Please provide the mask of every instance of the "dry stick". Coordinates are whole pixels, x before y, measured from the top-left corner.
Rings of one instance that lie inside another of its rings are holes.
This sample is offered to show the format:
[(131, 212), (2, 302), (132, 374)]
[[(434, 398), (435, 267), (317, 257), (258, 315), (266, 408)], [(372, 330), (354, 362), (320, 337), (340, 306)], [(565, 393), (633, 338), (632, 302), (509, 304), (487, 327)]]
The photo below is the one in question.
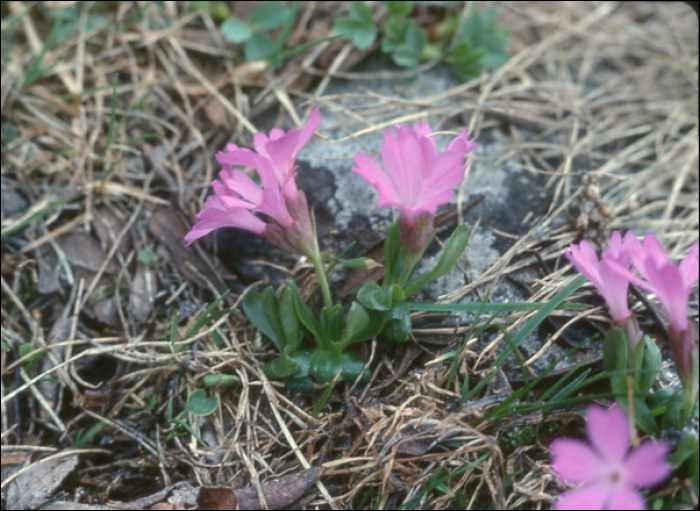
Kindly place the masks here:
[[(312, 467), (301, 452), (295, 440), (278, 411), (277, 408), (279, 405), (275, 392), (272, 388), (266, 376), (262, 373), (260, 374), (263, 384), (263, 388), (268, 398), (271, 408), (276, 420), (287, 440), (287, 441), (301, 463), (304, 469), (308, 469)], [(329, 492), (321, 482), (317, 481), (316, 485), (332, 509), (337, 509), (334, 501)]]
[(250, 133), (254, 134), (258, 131), (243, 114), (231, 104), (229, 100), (214, 87), (208, 79), (204, 77), (200, 71), (196, 68), (180, 45), (176, 38), (169, 36), (168, 39), (172, 46), (180, 57), (185, 68), (189, 72), (213, 95), (222, 103), (227, 110), (235, 116), (238, 120)]
[[(100, 415), (88, 409), (83, 409), (83, 412), (90, 416), (98, 421), (102, 422), (136, 441), (138, 443), (157, 458), (158, 456), (158, 452), (155, 446), (147, 439), (142, 437), (142, 435), (136, 432), (133, 432), (128, 428), (117, 422)], [(110, 450), (106, 452), (113, 454)]]

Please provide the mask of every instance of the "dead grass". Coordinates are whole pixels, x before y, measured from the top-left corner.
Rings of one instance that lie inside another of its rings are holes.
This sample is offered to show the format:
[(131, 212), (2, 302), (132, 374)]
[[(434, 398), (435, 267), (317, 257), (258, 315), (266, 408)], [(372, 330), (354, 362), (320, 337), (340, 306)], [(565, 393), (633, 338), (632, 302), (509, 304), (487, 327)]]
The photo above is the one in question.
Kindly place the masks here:
[[(263, 112), (271, 107), (298, 124), (313, 105), (347, 113), (348, 138), (434, 113), (444, 119), (469, 118), (468, 132), (477, 136), (504, 129), (512, 140), (501, 159), (518, 155), (528, 172), (545, 176), (553, 197), (545, 215), (525, 219), (530, 227), (482, 277), (449, 296), (446, 301), (495, 288), (503, 278), (543, 261), (553, 271), (533, 282), (533, 301), (548, 301), (569, 279), (560, 256), (565, 246), (584, 237), (600, 242), (612, 230), (654, 231), (675, 257), (684, 256), (698, 236), (698, 144), (697, 19), (684, 4), (588, 2), (503, 4), (500, 21), (512, 30), (512, 59), (495, 74), (413, 101), (365, 92), (362, 104), (323, 94), (333, 77), (367, 78), (349, 66), (360, 58), (347, 43), (336, 41), (318, 46), (277, 72), (258, 62), (233, 66), (230, 45), (225, 44), (209, 16), (182, 3), (121, 3), (104, 25), (88, 29), (88, 11), (83, 9), (76, 35), (57, 41), (43, 56), (41, 66), (51, 69), (34, 83), (22, 85), (32, 62), (41, 54), (49, 27), (37, 4), (8, 2), (3, 32), (15, 23), (12, 46), (2, 71), (2, 122), (17, 127), (17, 138), (3, 143), (2, 338), (13, 350), (2, 354), (3, 498), (14, 478), (5, 474), (6, 463), (17, 469), (55, 453), (67, 458), (78, 453), (82, 464), (60, 490), (94, 501), (85, 487), (97, 488), (102, 499), (127, 501), (184, 479), (196, 485), (244, 487), (320, 464), (325, 470), (309, 508), (394, 508), (416, 497), (416, 508), (491, 507), (506, 509), (547, 507), (561, 490), (547, 468), (546, 437), (504, 453), (500, 439), (506, 430), (538, 421), (537, 413), (484, 424), (483, 414), (512, 390), (507, 381), (455, 413), (452, 408), (465, 375), (483, 376), (497, 354), (503, 333), (478, 352), (467, 346), (454, 388), (445, 389), (450, 363), (435, 361), (414, 372), (410, 363), (395, 382), (382, 386), (402, 361), (373, 346), (373, 382), (336, 391), (318, 420), (309, 415), (315, 401), (267, 380), (260, 369), (268, 350), (238, 313), (223, 317), (188, 340), (185, 351), (170, 353), (169, 311), (178, 309), (180, 337), (198, 314), (235, 280), (207, 253), (199, 248), (183, 250), (181, 239), (202, 203), (217, 170), (212, 155), (230, 140), (250, 139)], [(222, 406), (207, 418), (192, 417), (191, 426), (209, 446), (204, 448), (190, 436), (163, 441), (169, 399), (178, 411), (206, 373), (237, 374), (242, 385), (218, 391)], [(327, 20), (334, 7), (304, 2), (296, 35), (300, 45), (316, 20)], [(17, 357), (17, 346), (27, 343), (44, 355), (36, 369), (28, 374)], [(102, 421), (107, 425), (85, 449), (73, 449), (77, 433)], [(509, 314), (505, 330), (515, 334), (533, 312)], [(550, 342), (556, 342), (562, 331), (600, 311), (567, 318)], [(574, 419), (562, 411), (547, 420), (567, 423)], [(228, 306), (238, 306), (242, 294), (227, 296)], [(116, 103), (112, 118), (112, 85), (117, 74)], [(460, 191), (460, 200), (467, 200), (469, 178)], [(678, 491), (683, 481), (672, 481), (667, 491)], [(436, 486), (436, 476), (456, 473)], [(525, 363), (531, 366), (547, 346)]]

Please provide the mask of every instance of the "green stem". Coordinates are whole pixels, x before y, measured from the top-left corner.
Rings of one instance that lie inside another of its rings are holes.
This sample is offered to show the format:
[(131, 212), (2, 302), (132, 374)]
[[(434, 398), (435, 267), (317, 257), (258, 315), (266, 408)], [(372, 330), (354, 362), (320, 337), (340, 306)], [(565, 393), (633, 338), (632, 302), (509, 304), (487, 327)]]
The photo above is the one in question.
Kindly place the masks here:
[(322, 264), (320, 251), (315, 233), (315, 226), (314, 228), (314, 244), (313, 248), (308, 246), (307, 244), (302, 241), (300, 243), (307, 256), (311, 259), (315, 269), (321, 289), (324, 301), (324, 306), (330, 311), (333, 305), (327, 276)]
[(329, 311), (333, 305), (328, 282), (327, 277), (322, 264), (320, 255), (317, 251), (311, 259), (313, 263), (317, 274), (324, 300), (324, 305)]

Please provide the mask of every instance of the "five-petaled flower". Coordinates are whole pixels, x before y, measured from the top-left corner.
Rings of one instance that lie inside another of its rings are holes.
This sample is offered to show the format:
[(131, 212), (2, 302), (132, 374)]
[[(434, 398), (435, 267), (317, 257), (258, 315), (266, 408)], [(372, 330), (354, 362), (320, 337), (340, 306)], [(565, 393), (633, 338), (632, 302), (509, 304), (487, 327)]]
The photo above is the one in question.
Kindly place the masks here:
[[(215, 159), (225, 167), (220, 174), (221, 181), (212, 182), (215, 194), (207, 198), (204, 209), (198, 213), (199, 221), (185, 237), (187, 245), (215, 229), (222, 227), (238, 227), (258, 234), (286, 250), (299, 253), (307, 253), (314, 247), (315, 239), (312, 222), (304, 193), (298, 190), (295, 180), (296, 170), (294, 159), (303, 146), (307, 143), (322, 120), (319, 109), (315, 109), (305, 126), (301, 130), (292, 129), (287, 132), (274, 128), (268, 137), (260, 132), (254, 136), (255, 151), (228, 143), (226, 153), (218, 152)], [(235, 166), (254, 167), (260, 179), (262, 188), (243, 171), (233, 168)], [(252, 213), (261, 213), (274, 222), (268, 222)]]
[(397, 135), (395, 139), (390, 129), (385, 132), (380, 154), (385, 171), (381, 169), (373, 157), (365, 153), (356, 153), (355, 158), (356, 166), (351, 169), (366, 180), (376, 189), (380, 198), (378, 207), (399, 207), (401, 214), (401, 229), (403, 242), (415, 253), (421, 252), (432, 230), (434, 216), (439, 206), (452, 200), (453, 196), (453, 189), (463, 181), (466, 167), (465, 157), (468, 152), (475, 150), (476, 146), (464, 130), (450, 142), (445, 151), (438, 153), (437, 142), (428, 123), (422, 123), (417, 120), (412, 129), (405, 125), (394, 125)]
[(552, 509), (646, 509), (646, 504), (638, 489), (656, 486), (671, 475), (671, 467), (664, 459), (668, 451), (666, 444), (648, 439), (636, 448), (630, 450), (629, 424), (625, 412), (615, 403), (607, 410), (596, 406), (589, 407), (587, 413), (586, 431), (590, 444), (578, 440), (558, 439), (553, 442), (550, 449), (553, 459), (551, 465), (554, 472), (562, 480), (573, 483), (584, 483), (581, 487), (565, 492)]

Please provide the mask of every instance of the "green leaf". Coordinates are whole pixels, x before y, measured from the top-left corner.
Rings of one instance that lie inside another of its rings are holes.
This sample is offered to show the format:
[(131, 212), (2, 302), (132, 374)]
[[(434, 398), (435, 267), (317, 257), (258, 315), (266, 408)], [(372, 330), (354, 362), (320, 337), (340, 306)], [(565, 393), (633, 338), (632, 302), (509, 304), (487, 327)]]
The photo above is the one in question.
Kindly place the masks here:
[(240, 381), (238, 377), (234, 375), (222, 374), (206, 374), (203, 379), (204, 385), (209, 388), (214, 387), (226, 388), (232, 386)]
[(226, 40), (233, 43), (242, 43), (249, 40), (253, 35), (253, 30), (248, 24), (235, 18), (227, 18), (221, 25), (221, 31)]
[(74, 443), (74, 447), (77, 449), (81, 449), (85, 447), (107, 424), (104, 422), (98, 422), (89, 429), (87, 433), (83, 434), (83, 429), (80, 430), (78, 434)]
[(275, 376), (277, 380), (292, 376), (297, 371), (297, 364), (284, 353), (282, 357), (277, 357), (267, 364), (266, 364), (271, 374)]
[(338, 262), (348, 267), (356, 269), (369, 269), (382, 266), (373, 260), (364, 256), (359, 258), (347, 259), (337, 259), (337, 263)]
[(195, 389), (188, 398), (186, 409), (195, 415), (200, 416), (205, 416), (209, 415), (215, 411), (219, 405), (218, 397), (214, 396), (207, 398), (206, 392), (202, 389)]
[(392, 17), (406, 17), (412, 12), (413, 8), (413, 2), (409, 1), (386, 1), (382, 2), (389, 12)]
[(681, 440), (675, 452), (671, 455), (668, 458), (675, 470), (679, 469), (685, 461), (691, 458), (694, 454), (698, 452), (699, 444), (697, 436), (691, 433), (686, 433)]
[(407, 47), (412, 53), (418, 57), (421, 55), (424, 50), (428, 40), (427, 32), (414, 24), (411, 24), (408, 29), (406, 36), (406, 43)]
[(628, 347), (625, 333), (619, 328), (613, 328), (606, 335), (603, 345), (603, 359), (605, 368), (609, 373), (626, 372), (628, 368)]
[(257, 32), (255, 32), (246, 43), (244, 49), (244, 58), (248, 61), (266, 60), (272, 57), (275, 52), (275, 45), (272, 39), (264, 34)]
[(685, 404), (684, 395), (674, 392), (669, 397), (666, 403), (666, 410), (662, 417), (661, 425), (663, 430), (670, 429), (682, 430), (685, 422)]
[(333, 30), (338, 34), (346, 38), (351, 39), (356, 48), (360, 50), (364, 50), (370, 46), (375, 42), (377, 34), (375, 27), (367, 27), (363, 25), (356, 20), (348, 17), (343, 18), (339, 18), (333, 25)]
[(0, 349), (2, 349), (2, 351), (9, 351), (9, 346), (6, 344), (4, 340), (1, 340), (0, 343)]
[(261, 30), (271, 30), (282, 26), (287, 19), (290, 12), (289, 8), (285, 2), (267, 1), (261, 4), (254, 10), (249, 19), (249, 23), (255, 26)]
[(16, 139), (18, 135), (18, 131), (15, 125), (11, 123), (2, 123), (0, 129), (1, 135), (1, 139), (4, 144), (10, 143)]
[(384, 287), (380, 287), (376, 282), (369, 281), (362, 284), (357, 293), (357, 300), (370, 310), (387, 311), (392, 308), (392, 303), (396, 300), (404, 300), (405, 296), (402, 289), (397, 285), (393, 285)]
[(311, 377), (307, 376), (308, 377), (298, 378), (291, 377), (283, 379), (285, 384), (289, 390), (308, 393), (314, 391), (314, 382)]
[(205, 11), (213, 18), (217, 20), (221, 20), (225, 18), (229, 15), (229, 10), (226, 2), (222, 1), (191, 1), (188, 2), (191, 7), (203, 9)]
[(374, 24), (373, 16), (372, 11), (368, 4), (362, 1), (358, 1), (350, 5), (348, 9), (351, 14), (353, 18), (364, 24), (366, 26), (373, 26)]
[(641, 372), (636, 375), (637, 384), (639, 392), (643, 395), (647, 395), (654, 383), (660, 370), (662, 362), (662, 355), (660, 350), (654, 341), (646, 335), (638, 343), (635, 352), (635, 368)]
[[(282, 344), (274, 329), (267, 318), (262, 301), (262, 294), (251, 290), (246, 296), (243, 302), (243, 311), (248, 319), (260, 332), (271, 340), (281, 352)], [(271, 287), (267, 289), (273, 289)]]
[(141, 264), (148, 265), (152, 264), (157, 258), (156, 252), (150, 249), (145, 249), (139, 252), (139, 261)]
[(483, 48), (472, 49), (471, 44), (467, 41), (460, 41), (454, 47), (449, 59), (455, 72), (461, 80), (468, 81), (481, 75), (483, 65), (482, 60), (486, 57), (488, 52)]
[(307, 348), (295, 351), (288, 354), (288, 358), (296, 363), (296, 370), (292, 376), (295, 378), (300, 378), (308, 376), (310, 371), (310, 361), (313, 351), (312, 349)]
[(498, 52), (492, 51), (485, 54), (481, 62), (483, 66), (489, 69), (494, 70), (499, 68), (508, 61), (512, 57), (506, 52)]
[(452, 269), (465, 250), (469, 239), (470, 231), (466, 225), (459, 225), (450, 237), (436, 265), (433, 269), (417, 278), (405, 288), (405, 296), (410, 296), (426, 284), (435, 280), (442, 276)]
[(343, 340), (347, 340), (351, 343), (356, 342), (360, 342), (358, 338), (362, 337), (367, 328), (370, 324), (370, 318), (368, 313), (360, 303), (353, 301), (349, 310), (343, 334)]
[(389, 19), (384, 26), (384, 30), (385, 36), (382, 42), (381, 47), (382, 52), (386, 53), (390, 53), (392, 52), (404, 43), (409, 26), (413, 24), (412, 20), (401, 19)]
[(410, 310), (406, 301), (398, 301), (400, 302), (395, 302), (390, 312), (390, 317), (384, 325), (380, 335), (396, 342), (406, 342), (411, 329)]
[(332, 381), (335, 377), (342, 369), (342, 353), (319, 349), (315, 349), (310, 360), (310, 373), (318, 383), (323, 383)]
[(263, 290), (261, 297), (261, 302), (266, 319), (268, 323), (274, 331), (275, 337), (278, 341), (277, 347), (279, 351), (283, 351), (286, 341), (285, 333), (281, 323), (280, 314), (280, 303), (272, 286), (269, 286)]
[[(39, 351), (23, 362), (24, 367), (27, 372), (31, 372), (41, 360), (43, 356), (43, 351)], [(18, 353), (21, 358), (35, 351), (31, 343), (25, 343), (18, 346)]]
[(411, 51), (405, 47), (399, 47), (394, 50), (391, 55), (392, 59), (394, 63), (400, 66), (405, 67), (409, 69), (413, 69), (419, 65), (419, 61), (417, 56)]
[(384, 245), (385, 259), (385, 266), (386, 272), (384, 280), (384, 286), (391, 284), (397, 283), (403, 271), (406, 261), (404, 250), (401, 243), (400, 232), (400, 227), (398, 223), (394, 223), (389, 227)]
[(322, 308), (320, 314), (320, 327), (321, 341), (324, 347), (328, 347), (332, 344), (341, 340), (343, 327), (343, 313), (341, 304), (337, 304), (329, 310), (326, 306)]
[(361, 382), (365, 382), (369, 381), (371, 374), (369, 370), (365, 370), (366, 363), (357, 353), (351, 352), (345, 352), (341, 354), (341, 366), (342, 372), (340, 380), (343, 381), (354, 381), (362, 374)]
[(306, 329), (313, 335), (317, 342), (321, 342), (320, 324), (309, 307), (300, 297), (297, 286), (292, 279), (287, 279), (288, 287), (292, 292), (292, 296), (294, 300), (294, 305), (297, 316)]
[[(657, 423), (650, 409), (645, 402), (635, 396), (633, 401), (634, 405), (634, 416), (636, 425), (645, 433), (649, 435), (656, 435), (657, 431)], [(628, 410), (628, 401), (627, 397), (618, 397), (617, 401), (625, 411), (627, 414)]]
[(299, 334), (299, 321), (294, 306), (293, 290), (287, 288), (280, 301), (280, 314), (279, 318), (284, 336), (286, 348), (296, 350), (299, 348), (301, 341)]
[(377, 33), (374, 23), (371, 9), (363, 2), (354, 2), (349, 8), (350, 16), (338, 18), (333, 25), (333, 30), (338, 34), (344, 37), (351, 39), (353, 43), (358, 49), (363, 50), (372, 45), (376, 39)]

